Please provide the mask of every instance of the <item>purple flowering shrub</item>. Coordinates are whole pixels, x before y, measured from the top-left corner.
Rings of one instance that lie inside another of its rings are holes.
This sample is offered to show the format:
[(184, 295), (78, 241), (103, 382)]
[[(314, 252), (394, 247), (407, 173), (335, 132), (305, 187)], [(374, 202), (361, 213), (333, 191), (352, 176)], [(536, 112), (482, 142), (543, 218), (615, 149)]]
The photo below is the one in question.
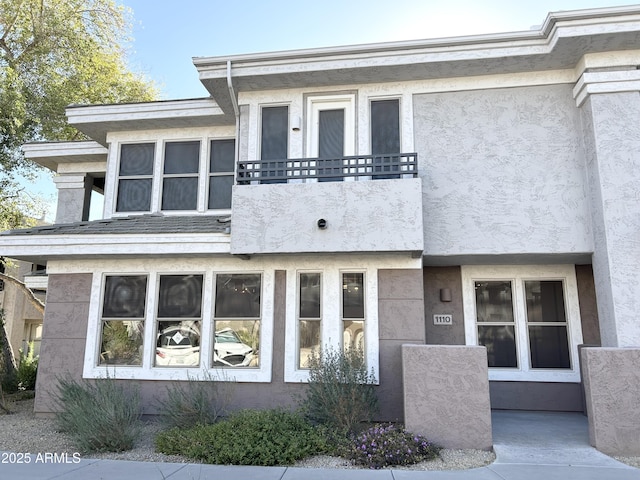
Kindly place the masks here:
[(409, 465), (437, 457), (440, 448), (428, 441), (425, 437), (407, 432), (404, 428), (398, 427), (393, 424), (378, 424), (354, 437), (347, 450), (346, 456), (358, 465), (366, 466), (372, 469), (378, 469), (389, 466)]

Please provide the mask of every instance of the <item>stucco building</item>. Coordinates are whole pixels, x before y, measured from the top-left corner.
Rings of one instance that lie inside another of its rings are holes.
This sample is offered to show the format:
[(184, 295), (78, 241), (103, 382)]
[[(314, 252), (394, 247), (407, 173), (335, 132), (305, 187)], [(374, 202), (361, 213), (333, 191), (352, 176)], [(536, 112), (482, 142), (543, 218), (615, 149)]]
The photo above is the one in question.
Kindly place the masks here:
[[(0, 247), (7, 256), (48, 264), (48, 292), (35, 411), (51, 412), (51, 387), (58, 374), (68, 372), (77, 378), (97, 378), (111, 372), (140, 384), (148, 413), (166, 381), (222, 372), (236, 379), (235, 407), (266, 407), (289, 403), (308, 375), (304, 365), (310, 350), (321, 345), (361, 347), (378, 380), (382, 419), (404, 418), (401, 345), (485, 346), (492, 408), (583, 411), (583, 389), (593, 426), (603, 411), (619, 410), (637, 435), (640, 419), (632, 394), (599, 395), (634, 383), (637, 403), (640, 291), (640, 7), (623, 7), (550, 14), (539, 29), (516, 33), (193, 59), (208, 98), (116, 105), (69, 106), (68, 121), (92, 141), (24, 145), (25, 156), (58, 172), (59, 214), (54, 225), (0, 235)], [(90, 190), (104, 189), (104, 219), (87, 222)], [(625, 436), (608, 418), (610, 444)]]

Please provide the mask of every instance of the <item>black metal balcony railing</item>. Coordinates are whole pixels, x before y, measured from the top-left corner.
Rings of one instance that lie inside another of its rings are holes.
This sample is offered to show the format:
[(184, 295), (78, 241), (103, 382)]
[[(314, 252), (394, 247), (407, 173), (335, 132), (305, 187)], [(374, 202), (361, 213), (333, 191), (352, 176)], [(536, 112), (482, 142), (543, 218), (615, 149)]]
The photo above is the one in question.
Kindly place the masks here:
[(238, 166), (237, 185), (284, 183), (293, 180), (317, 179), (318, 182), (341, 181), (348, 177), (359, 179), (372, 179), (413, 178), (417, 177), (417, 153), (397, 153), (399, 154), (346, 156), (338, 158), (314, 158), (271, 160), (256, 160), (240, 161)]

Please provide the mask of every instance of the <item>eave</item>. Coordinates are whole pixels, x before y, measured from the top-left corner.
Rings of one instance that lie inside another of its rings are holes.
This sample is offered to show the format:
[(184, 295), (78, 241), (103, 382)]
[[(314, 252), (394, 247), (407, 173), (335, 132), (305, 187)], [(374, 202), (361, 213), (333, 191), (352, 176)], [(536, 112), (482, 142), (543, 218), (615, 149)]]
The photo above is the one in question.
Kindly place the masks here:
[(95, 163), (101, 165), (107, 161), (108, 149), (96, 142), (92, 141), (84, 141), (82, 142), (53, 142), (31, 143), (22, 145), (22, 149), (26, 159), (30, 160), (57, 173), (61, 164)]
[(197, 57), (192, 60), (199, 73), (201, 81), (225, 112), (231, 113), (231, 100), (227, 82), (229, 64), (235, 92), (289, 88), (307, 88), (458, 77), (566, 69), (573, 69), (585, 54), (638, 49), (640, 45), (640, 6), (632, 6), (551, 13), (539, 30), (521, 32), (337, 47), (215, 57)]
[(234, 117), (224, 112), (213, 98), (164, 101), (137, 103), (102, 105), (70, 105), (66, 110), (69, 125), (70, 124), (105, 147), (107, 132), (132, 131), (188, 127), (198, 127), (234, 124)]

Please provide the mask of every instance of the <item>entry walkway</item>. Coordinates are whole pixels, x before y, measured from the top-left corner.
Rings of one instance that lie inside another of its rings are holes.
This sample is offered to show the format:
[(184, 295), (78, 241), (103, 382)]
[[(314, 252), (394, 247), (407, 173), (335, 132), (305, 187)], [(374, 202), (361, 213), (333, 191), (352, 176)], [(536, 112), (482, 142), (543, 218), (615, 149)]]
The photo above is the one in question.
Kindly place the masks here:
[(77, 464), (52, 464), (32, 463), (28, 465), (0, 463), (0, 479), (37, 480), (209, 480), (369, 480), (606, 480), (640, 480), (640, 470), (625, 465), (599, 452), (588, 445), (588, 426), (586, 417), (580, 414), (529, 412), (497, 411), (493, 413), (494, 448), (498, 459), (489, 466), (470, 470), (456, 471), (419, 471), (393, 470), (371, 471), (367, 470), (313, 469), (286, 467), (254, 467), (135, 462), (83, 459)]

